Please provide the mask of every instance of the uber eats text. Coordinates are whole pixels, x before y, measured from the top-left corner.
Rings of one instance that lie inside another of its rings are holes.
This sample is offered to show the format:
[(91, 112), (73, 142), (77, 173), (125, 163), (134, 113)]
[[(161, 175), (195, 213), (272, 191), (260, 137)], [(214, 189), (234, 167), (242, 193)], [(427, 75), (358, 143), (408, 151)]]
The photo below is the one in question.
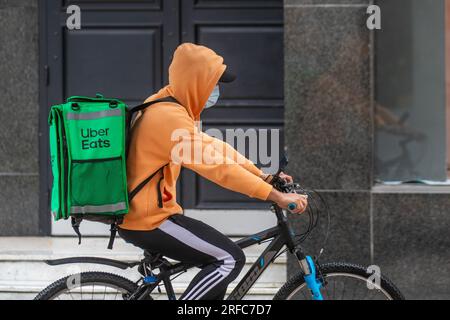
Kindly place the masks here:
[(96, 149), (101, 148), (109, 148), (111, 145), (110, 141), (108, 138), (110, 128), (98, 129), (98, 130), (90, 128), (83, 129), (82, 127), (81, 132), (81, 138), (82, 136), (81, 144), (82, 150)]

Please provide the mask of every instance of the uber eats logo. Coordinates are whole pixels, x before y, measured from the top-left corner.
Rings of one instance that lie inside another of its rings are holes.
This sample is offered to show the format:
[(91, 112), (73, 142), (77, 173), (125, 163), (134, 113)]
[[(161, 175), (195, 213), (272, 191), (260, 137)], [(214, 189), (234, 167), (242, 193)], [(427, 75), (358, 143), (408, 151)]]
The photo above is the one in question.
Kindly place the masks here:
[(83, 150), (95, 149), (102, 148), (109, 148), (111, 145), (110, 141), (108, 137), (110, 129), (109, 128), (99, 129), (85, 128), (81, 130), (81, 145)]

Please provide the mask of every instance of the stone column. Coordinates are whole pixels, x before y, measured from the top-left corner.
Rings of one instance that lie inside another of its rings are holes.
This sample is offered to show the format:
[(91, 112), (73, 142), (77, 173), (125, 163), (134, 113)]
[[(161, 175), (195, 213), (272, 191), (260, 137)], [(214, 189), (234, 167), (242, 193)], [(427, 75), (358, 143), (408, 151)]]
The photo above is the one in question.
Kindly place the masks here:
[[(370, 0), (285, 0), (285, 100), (286, 142), (290, 159), (289, 170), (302, 185), (322, 191), (330, 205), (332, 213), (331, 234), (323, 257), (325, 261), (340, 260), (348, 260), (355, 263), (370, 264), (372, 256), (370, 194), (372, 183), (372, 147), (373, 141), (372, 116), (372, 35), (366, 26), (368, 16), (366, 12)], [(316, 232), (306, 245), (306, 250), (312, 254), (317, 254), (321, 246), (326, 222), (322, 216), (320, 232)], [(303, 230), (307, 221), (307, 217), (292, 217), (291, 219), (297, 230)], [(288, 259), (288, 273), (291, 274), (299, 268), (293, 259)]]
[(38, 114), (39, 110), (38, 97), (38, 17), (37, 0), (0, 0), (0, 146), (0, 236), (16, 236), (37, 235), (39, 218), (38, 203), (38, 186), (39, 182), (38, 169)]

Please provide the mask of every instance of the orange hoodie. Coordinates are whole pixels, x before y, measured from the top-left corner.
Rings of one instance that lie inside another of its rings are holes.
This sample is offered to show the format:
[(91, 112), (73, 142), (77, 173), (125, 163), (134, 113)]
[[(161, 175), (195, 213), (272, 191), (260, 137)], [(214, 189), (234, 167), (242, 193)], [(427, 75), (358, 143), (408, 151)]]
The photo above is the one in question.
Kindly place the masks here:
[[(157, 93), (148, 98), (146, 102), (173, 95), (181, 105), (169, 102), (156, 103), (144, 111), (134, 123), (127, 162), (128, 190), (132, 190), (150, 175), (165, 165), (163, 173), (159, 172), (133, 199), (130, 204), (130, 210), (120, 227), (129, 230), (151, 230), (157, 227), (171, 215), (182, 213), (182, 208), (176, 201), (176, 183), (182, 166), (192, 170), (202, 176), (228, 189), (262, 200), (266, 200), (273, 187), (260, 178), (262, 171), (229, 145), (202, 132), (196, 126), (195, 121), (199, 120), (200, 114), (209, 96), (226, 68), (221, 57), (209, 48), (185, 42), (176, 49), (169, 70), (169, 84)], [(158, 186), (162, 195), (162, 208), (158, 206)], [(198, 161), (197, 154), (208, 155), (207, 161)], [(184, 133), (178, 137), (174, 132)], [(174, 150), (181, 151), (174, 154)]]

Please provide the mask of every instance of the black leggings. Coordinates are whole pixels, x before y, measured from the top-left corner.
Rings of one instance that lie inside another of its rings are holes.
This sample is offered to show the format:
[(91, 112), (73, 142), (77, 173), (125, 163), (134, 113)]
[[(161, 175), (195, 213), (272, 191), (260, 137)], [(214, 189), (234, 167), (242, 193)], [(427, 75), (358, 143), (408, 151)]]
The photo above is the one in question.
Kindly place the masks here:
[(201, 271), (196, 275), (180, 298), (180, 300), (223, 300), (229, 283), (237, 277), (245, 264), (245, 256), (241, 248), (227, 237), (207, 224), (180, 214), (176, 214), (168, 218), (159, 228), (148, 231), (134, 231), (119, 229), (120, 236), (127, 242), (151, 252), (158, 252), (169, 258), (186, 263), (204, 265)]

